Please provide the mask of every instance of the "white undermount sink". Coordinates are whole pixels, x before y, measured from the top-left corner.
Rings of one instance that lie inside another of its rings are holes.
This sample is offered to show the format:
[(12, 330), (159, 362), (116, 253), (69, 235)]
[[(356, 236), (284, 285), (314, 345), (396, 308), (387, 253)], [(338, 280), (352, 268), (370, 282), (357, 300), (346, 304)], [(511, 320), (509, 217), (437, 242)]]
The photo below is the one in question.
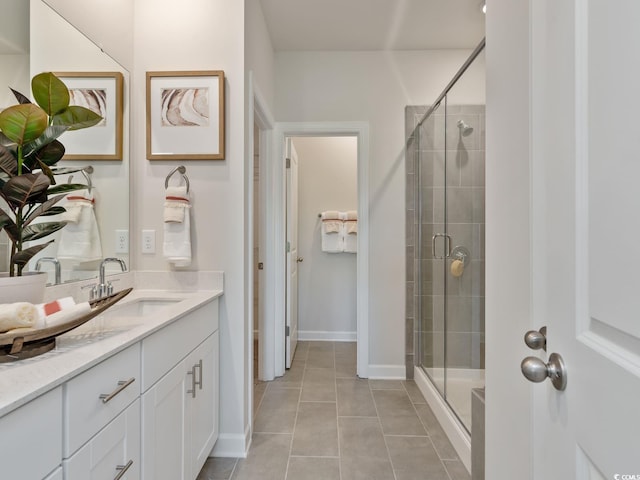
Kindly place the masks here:
[(161, 310), (184, 300), (183, 298), (140, 298), (127, 302), (123, 303), (119, 305), (117, 304), (105, 311), (103, 315), (106, 317), (142, 317), (156, 313)]

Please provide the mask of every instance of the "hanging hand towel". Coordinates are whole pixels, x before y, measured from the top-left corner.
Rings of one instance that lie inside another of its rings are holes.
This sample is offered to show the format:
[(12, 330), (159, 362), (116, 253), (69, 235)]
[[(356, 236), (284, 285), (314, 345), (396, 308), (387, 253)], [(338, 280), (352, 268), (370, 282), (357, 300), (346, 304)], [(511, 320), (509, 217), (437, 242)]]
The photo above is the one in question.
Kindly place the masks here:
[[(191, 262), (190, 215), (190, 202), (186, 187), (168, 187), (165, 196), (163, 254), (168, 261), (178, 267), (190, 266)], [(182, 206), (166, 206), (171, 202), (179, 202)], [(169, 197), (180, 198), (175, 200)]]
[(321, 214), (322, 222), (321, 235), (322, 251), (329, 253), (339, 253), (343, 251), (343, 223), (340, 217), (340, 212), (336, 211), (326, 211)]
[(347, 211), (344, 216), (345, 235), (344, 236), (344, 252), (349, 253), (357, 253), (357, 236), (358, 228), (357, 211)]
[(99, 230), (95, 215), (94, 206), (95, 201), (93, 194), (84, 189), (70, 193), (64, 200), (64, 206), (67, 211), (61, 215), (61, 220), (68, 223), (60, 232), (60, 236), (57, 255), (58, 259), (70, 260), (77, 263), (99, 260), (103, 257)]
[(164, 214), (164, 223), (182, 223), (184, 219), (186, 209), (189, 208), (189, 198), (186, 186), (177, 186), (175, 187), (171, 186), (166, 189), (165, 195)]

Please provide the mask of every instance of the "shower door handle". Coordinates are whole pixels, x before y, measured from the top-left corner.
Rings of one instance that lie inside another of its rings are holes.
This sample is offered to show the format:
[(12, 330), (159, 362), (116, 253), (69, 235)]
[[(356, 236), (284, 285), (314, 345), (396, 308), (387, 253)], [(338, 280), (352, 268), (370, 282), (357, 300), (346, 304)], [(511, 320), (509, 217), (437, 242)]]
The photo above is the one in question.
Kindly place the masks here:
[[(452, 246), (451, 248), (452, 243), (451, 236), (447, 234), (441, 233), (437, 233), (432, 236), (432, 252), (433, 258), (438, 259), (444, 259), (450, 257), (452, 252)], [(445, 238), (445, 247), (446, 255), (442, 256), (437, 256), (436, 251), (436, 242), (439, 237)]]

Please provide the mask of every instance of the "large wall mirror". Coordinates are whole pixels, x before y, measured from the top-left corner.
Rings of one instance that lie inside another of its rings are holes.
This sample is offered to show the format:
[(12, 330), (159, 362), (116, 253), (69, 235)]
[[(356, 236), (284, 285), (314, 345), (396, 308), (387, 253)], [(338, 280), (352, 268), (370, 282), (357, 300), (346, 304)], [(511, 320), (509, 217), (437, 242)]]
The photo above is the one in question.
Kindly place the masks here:
[[(64, 72), (121, 72), (123, 80), (123, 146), (121, 159), (86, 159), (62, 160), (57, 165), (62, 168), (86, 167), (85, 172), (57, 175), (57, 182), (67, 182), (70, 178), (73, 183), (91, 183), (91, 193), (94, 199), (93, 210), (98, 233), (79, 232), (75, 239), (67, 232), (61, 239), (64, 230), (53, 235), (55, 241), (29, 263), (28, 268), (34, 270), (38, 259), (45, 256), (56, 260), (40, 261), (40, 270), (49, 272), (49, 284), (56, 283), (55, 264), (60, 266), (60, 282), (65, 283), (97, 277), (101, 258), (118, 257), (130, 265), (128, 237), (129, 227), (129, 71), (109, 55), (104, 45), (100, 47), (87, 38), (89, 27), (73, 25), (42, 0), (0, 0), (2, 15), (0, 19), (0, 109), (16, 102), (7, 86), (30, 96), (30, 80), (32, 76), (43, 71)], [(58, 10), (91, 12), (90, 6), (86, 0), (64, 0)], [(0, 235), (0, 271), (7, 271), (10, 248), (6, 235), (3, 231)], [(93, 239), (90, 248), (80, 248), (87, 238)], [(118, 264), (110, 264), (109, 268), (118, 267), (108, 273), (120, 272)], [(74, 243), (77, 239), (78, 250), (74, 250)], [(60, 140), (65, 144), (65, 134)], [(67, 251), (75, 252), (68, 256)]]

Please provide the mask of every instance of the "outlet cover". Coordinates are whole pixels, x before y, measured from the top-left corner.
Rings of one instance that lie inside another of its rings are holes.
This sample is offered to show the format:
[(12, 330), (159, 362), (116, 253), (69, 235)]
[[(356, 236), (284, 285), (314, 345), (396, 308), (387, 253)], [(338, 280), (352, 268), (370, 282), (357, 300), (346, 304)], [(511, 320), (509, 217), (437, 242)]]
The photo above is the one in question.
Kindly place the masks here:
[(154, 230), (142, 230), (142, 254), (154, 254), (156, 249), (155, 235), (156, 231)]
[(115, 247), (115, 253), (128, 253), (129, 249), (129, 234), (128, 230), (116, 230), (115, 233), (116, 238), (115, 239), (116, 244)]

